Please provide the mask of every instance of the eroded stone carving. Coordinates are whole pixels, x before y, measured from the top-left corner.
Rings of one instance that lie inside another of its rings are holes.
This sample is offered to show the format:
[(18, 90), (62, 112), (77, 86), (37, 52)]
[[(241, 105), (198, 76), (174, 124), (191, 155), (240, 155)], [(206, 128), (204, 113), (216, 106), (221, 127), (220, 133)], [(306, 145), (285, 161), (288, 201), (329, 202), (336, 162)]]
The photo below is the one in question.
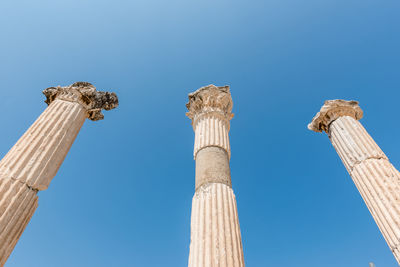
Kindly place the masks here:
[(194, 157), (196, 158), (197, 152), (206, 147), (214, 146), (223, 148), (228, 154), (230, 157), (230, 147), (228, 134), (230, 129), (230, 121), (233, 117), (232, 109), (233, 107), (233, 103), (230, 91), (228, 86), (224, 86), (218, 87), (214, 85), (208, 85), (197, 90), (189, 95), (189, 101), (186, 105), (188, 111), (186, 114), (192, 121), (193, 128), (195, 132), (195, 136)]
[(224, 86), (218, 87), (214, 85), (209, 85), (199, 89), (193, 93), (189, 94), (189, 101), (186, 105), (189, 111), (185, 114), (193, 121), (200, 115), (207, 113), (218, 112), (223, 114), (227, 120), (231, 120), (234, 116), (232, 112), (233, 104), (229, 86)]
[(70, 101), (74, 101), (78, 102), (84, 106), (87, 110), (89, 119), (95, 121), (104, 119), (104, 115), (101, 113), (102, 109), (106, 110), (110, 110), (118, 107), (118, 98), (115, 93), (105, 92), (101, 92), (97, 91), (95, 87), (91, 83), (85, 82), (77, 82), (69, 86), (63, 87), (51, 87), (43, 90), (43, 94), (47, 97), (45, 102), (49, 105), (56, 99), (60, 99)]
[(343, 100), (337, 99), (339, 100), (327, 100), (321, 109), (313, 119), (311, 123), (308, 125), (308, 129), (317, 132), (321, 132), (323, 131), (328, 132), (329, 125), (335, 120), (340, 117), (344, 116), (348, 116), (352, 117), (357, 120), (360, 120), (363, 116), (363, 112), (359, 106), (357, 101), (349, 101)]

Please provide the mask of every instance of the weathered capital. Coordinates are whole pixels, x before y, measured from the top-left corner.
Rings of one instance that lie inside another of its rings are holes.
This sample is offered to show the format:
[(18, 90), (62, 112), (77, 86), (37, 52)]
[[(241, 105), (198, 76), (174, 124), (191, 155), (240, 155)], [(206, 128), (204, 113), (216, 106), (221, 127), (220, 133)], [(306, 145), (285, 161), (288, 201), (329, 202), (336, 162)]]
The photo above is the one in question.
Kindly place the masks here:
[(233, 103), (230, 91), (228, 86), (218, 87), (214, 85), (209, 85), (199, 89), (193, 93), (189, 94), (189, 101), (186, 105), (188, 111), (186, 114), (192, 121), (193, 126), (196, 120), (203, 115), (212, 113), (213, 114), (222, 116), (222, 118), (228, 121), (233, 118), (232, 107), (233, 109)]
[(106, 110), (110, 110), (118, 107), (118, 98), (115, 93), (105, 92), (101, 92), (97, 91), (95, 87), (91, 84), (87, 82), (77, 82), (69, 86), (63, 87), (58, 86), (56, 87), (51, 87), (44, 90), (43, 89), (43, 93), (47, 98), (45, 102), (49, 105), (55, 100), (57, 99), (79, 103), (86, 108), (88, 114), (88, 118), (93, 121), (101, 120), (104, 119), (104, 115), (101, 113), (102, 109)]
[(317, 132), (321, 132), (323, 131), (328, 132), (330, 124), (334, 121), (340, 117), (345, 116), (349, 116), (359, 121), (363, 116), (363, 112), (359, 105), (358, 101), (349, 101), (343, 100), (337, 99), (339, 100), (327, 100), (324, 104), (321, 109), (317, 114), (312, 120), (312, 122), (308, 125), (308, 129)]

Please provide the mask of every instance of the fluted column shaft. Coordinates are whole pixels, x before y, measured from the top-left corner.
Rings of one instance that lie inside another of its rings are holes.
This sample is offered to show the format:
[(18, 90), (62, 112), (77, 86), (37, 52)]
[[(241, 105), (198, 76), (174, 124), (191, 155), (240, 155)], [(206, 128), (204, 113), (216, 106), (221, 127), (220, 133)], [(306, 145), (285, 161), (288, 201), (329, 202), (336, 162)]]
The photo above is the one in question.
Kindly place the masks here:
[(393, 166), (383, 152), (374, 141), (359, 122), (351, 117), (346, 116), (339, 118), (332, 123), (329, 129), (330, 137), (332, 143), (347, 169), (388, 244), (400, 264), (400, 253), (399, 249), (400, 239), (400, 201), (399, 197), (400, 189), (400, 177), (399, 173)]
[(73, 143), (86, 118), (86, 111), (83, 106), (78, 103), (62, 100), (54, 100), (49, 106), (19, 140), (0, 162), (0, 178), (7, 178), (19, 181), (36, 190), (45, 190), (49, 185), (51, 180), (55, 175)]
[(232, 117), (231, 111), (232, 106), (229, 87), (222, 87), (208, 86), (202, 88), (190, 95), (188, 107), (189, 111), (188, 115), (193, 121), (195, 136), (194, 156), (196, 160), (196, 189), (192, 204), (191, 231), (191, 239), (189, 261), (188, 267), (244, 267), (244, 259), (236, 201), (232, 188), (229, 163), (230, 155), (229, 134), (229, 121)]
[(78, 103), (70, 102), (62, 100), (55, 100), (41, 115), (0, 162), (0, 183), (1, 187), (0, 198), (0, 266), (4, 264), (17, 242), (28, 223), (38, 205), (38, 200), (37, 195), (38, 190), (45, 190), (56, 173), (77, 135), (86, 118), (86, 110)]
[(229, 131), (229, 120), (228, 120), (218, 112), (211, 112), (199, 116), (194, 122), (195, 138), (194, 153), (194, 157), (201, 148), (212, 146), (219, 147), (223, 149), (227, 152), (230, 158), (230, 154)]
[(0, 162), (0, 266), (4, 265), (32, 216), (38, 205), (37, 191), (48, 189), (49, 184), (59, 169), (82, 126), (89, 114), (90, 109), (87, 104), (90, 99), (86, 99), (86, 104), (81, 101), (82, 94), (80, 90), (95, 90), (93, 86), (89, 87), (85, 82), (83, 87), (78, 85), (65, 88), (54, 89), (53, 99), (48, 100), (48, 107), (25, 133)]
[(32, 216), (38, 205), (37, 191), (30, 188), (24, 184), (13, 180), (0, 178), (0, 266), (3, 266), (8, 258), (25, 228)]
[[(358, 120), (362, 117), (362, 111), (354, 103), (349, 111), (353, 110), (353, 112), (345, 112), (337, 116), (332, 116), (336, 108), (349, 108), (349, 102), (336, 103), (336, 106), (331, 103), (326, 103), (324, 107), (328, 105), (331, 112), (330, 119), (325, 128), (333, 145), (348, 171), (361, 195), (396, 259), (400, 265), (400, 201), (399, 197), (400, 191), (400, 174), (389, 161), (384, 153), (375, 142)], [(318, 116), (327, 116), (322, 113)]]

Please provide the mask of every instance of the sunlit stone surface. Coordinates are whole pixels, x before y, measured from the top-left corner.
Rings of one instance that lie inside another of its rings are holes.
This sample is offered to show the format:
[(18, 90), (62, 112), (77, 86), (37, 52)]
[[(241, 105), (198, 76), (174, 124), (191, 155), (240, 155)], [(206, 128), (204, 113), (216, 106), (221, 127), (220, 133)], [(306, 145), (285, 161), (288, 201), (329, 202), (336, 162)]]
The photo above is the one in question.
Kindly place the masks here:
[(394, 255), (400, 265), (400, 253), (399, 249), (400, 235), (400, 174), (393, 166), (383, 152), (367, 132), (358, 120), (362, 118), (363, 112), (356, 101), (333, 100), (326, 101), (320, 112), (316, 115), (308, 127), (311, 130), (318, 132), (326, 131), (332, 143), (362, 196), (366, 204)]
[(231, 154), (228, 135), (230, 126), (230, 120), (234, 116), (231, 112), (233, 104), (228, 85), (220, 88), (210, 84), (189, 95), (188, 111), (187, 116), (191, 119), (195, 134), (194, 157), (196, 161), (196, 190), (192, 203), (191, 236), (189, 267), (244, 267), (244, 258), (235, 196), (231, 187), (231, 180), (229, 162)]
[(86, 118), (93, 120), (103, 120), (102, 109), (110, 110), (118, 106), (118, 98), (114, 93), (98, 92), (92, 84), (84, 82), (79, 82), (70, 86), (64, 87), (51, 87), (43, 91), (46, 97), (46, 102), (49, 106), (11, 149), (5, 157), (0, 161), (0, 266), (4, 265), (38, 205), (37, 191), (46, 189), (57, 172), (68, 152)]

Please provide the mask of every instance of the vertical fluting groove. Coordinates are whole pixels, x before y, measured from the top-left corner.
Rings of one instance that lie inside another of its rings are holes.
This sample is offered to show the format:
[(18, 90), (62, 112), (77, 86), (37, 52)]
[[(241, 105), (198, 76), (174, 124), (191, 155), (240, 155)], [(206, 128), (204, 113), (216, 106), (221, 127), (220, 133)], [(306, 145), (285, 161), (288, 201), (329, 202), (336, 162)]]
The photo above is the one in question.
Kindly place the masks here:
[[(341, 131), (345, 133), (348, 127), (345, 126), (347, 125), (340, 124), (340, 120), (339, 119), (337, 124), (335, 121), (332, 126), (334, 127), (332, 130), (333, 133), (337, 133), (340, 135), (336, 136), (341, 138), (335, 139), (337, 140), (333, 139), (335, 145), (334, 146), (338, 148), (343, 147), (344, 149), (342, 150), (346, 151), (345, 147), (346, 148), (353, 148), (352, 144), (346, 141), (353, 139), (352, 138), (349, 134), (345, 138), (341, 133)], [(352, 150), (347, 150), (347, 153), (339, 153), (343, 161), (346, 162), (349, 167), (350, 168), (348, 168), (351, 173), (352, 168), (351, 161), (346, 159), (352, 156), (350, 155), (355, 155), (353, 154), (359, 155), (359, 153), (356, 153), (354, 149)], [(380, 213), (378, 209), (377, 216), (378, 214), (377, 221), (378, 219), (378, 224), (380, 220)], [(357, 162), (357, 158), (352, 160), (354, 162), (353, 164)], [(339, 123), (339, 129), (335, 127)], [(367, 203), (368, 207), (369, 205), (369, 200)], [(371, 194), (371, 197), (373, 197), (373, 194)], [(341, 150), (340, 148), (339, 151)]]
[(28, 208), (29, 209), (26, 216), (24, 221), (19, 225), (17, 235), (12, 241), (12, 242), (5, 254), (3, 261), (4, 262), (0, 262), (0, 266), (5, 263), (8, 258), (11, 254), (18, 241), (29, 222), (33, 215), (35, 211), (38, 206), (38, 200), (37, 198), (33, 201), (32, 201)]
[(351, 117), (343, 116), (331, 123), (329, 131), (332, 143), (350, 174), (355, 184), (380, 230), (399, 264), (400, 228), (400, 200), (398, 195), (400, 191), (400, 173), (395, 169), (386, 156), (361, 124)]
[(22, 172), (23, 174), (20, 176), (24, 177), (29, 185), (31, 185), (36, 188), (41, 185), (44, 181), (38, 181), (39, 179), (44, 180), (44, 177), (38, 177), (36, 172), (38, 167), (43, 163), (41, 162), (47, 155), (52, 148), (53, 150), (53, 145), (56, 141), (60, 134), (62, 134), (65, 129), (64, 124), (73, 114), (73, 103), (65, 103), (65, 108), (62, 113), (62, 117), (58, 120), (54, 121), (50, 124), (51, 128), (49, 128), (45, 136), (41, 141), (38, 147), (26, 166), (25, 167)]
[[(46, 109), (39, 117), (29, 129), (23, 135), (17, 142), (10, 150), (0, 162), (0, 164), (7, 165), (8, 165), (10, 161), (14, 162), (14, 157), (18, 154), (14, 153), (14, 152), (20, 148), (20, 144), (29, 143), (31, 143), (31, 141), (35, 136), (34, 134), (36, 133), (37, 129), (42, 129), (43, 126), (42, 126), (44, 122), (43, 119), (49, 111), (49, 109)], [(55, 103), (53, 104), (57, 105), (60, 103)], [(25, 151), (19, 151), (22, 153)]]
[(214, 186), (216, 190), (220, 196), (220, 205), (218, 208), (222, 215), (223, 228), (221, 233), (221, 237), (224, 241), (224, 245), (225, 245), (223, 252), (223, 256), (225, 259), (227, 266), (231, 265), (230, 259), (228, 254), (229, 252), (229, 240), (227, 240), (226, 233), (228, 229), (228, 223), (226, 220), (225, 198), (223, 187), (219, 186), (221, 184), (215, 184)]
[[(222, 187), (217, 187), (217, 196), (218, 200), (216, 209), (217, 209), (218, 216), (217, 220), (219, 221), (218, 236), (220, 245), (220, 249), (221, 250), (216, 253), (220, 256), (221, 262), (221, 266), (227, 266), (226, 251), (227, 246), (226, 241), (224, 235), (225, 223), (223, 213), (224, 215), (223, 204), (223, 198)], [(219, 209), (217, 208), (220, 207)]]
[(11, 253), (17, 240), (19, 239), (21, 233), (18, 231), (22, 228), (24, 229), (26, 226), (25, 222), (27, 217), (31, 217), (29, 213), (30, 209), (30, 207), (34, 204), (37, 199), (37, 198), (36, 194), (27, 194), (24, 198), (20, 204), (17, 209), (21, 212), (15, 213), (13, 217), (11, 222), (8, 224), (11, 226), (8, 232), (9, 233), (5, 243), (9, 245), (7, 250), (5, 251)]
[(369, 171), (369, 174), (376, 177), (382, 177), (382, 179), (378, 179), (374, 180), (382, 194), (388, 199), (388, 202), (383, 202), (389, 213), (391, 218), (395, 221), (397, 225), (400, 225), (399, 216), (399, 211), (395, 204), (396, 203), (395, 196), (391, 193), (394, 193), (390, 190), (390, 186), (386, 178), (387, 178), (387, 174), (385, 174), (383, 169), (379, 168), (379, 165), (376, 164), (375, 160), (367, 160), (365, 166), (367, 171)]
[(200, 145), (201, 146), (197, 148), (200, 149), (200, 148), (205, 146), (205, 132), (206, 126), (205, 119), (202, 119), (201, 122), (201, 130), (200, 135), (199, 135), (201, 139), (199, 140), (201, 140)]
[(335, 125), (332, 125), (330, 129), (331, 133), (330, 132), (330, 137), (331, 141), (339, 156), (342, 160), (348, 172), (351, 172), (351, 168), (347, 160), (346, 160), (344, 155), (345, 155), (347, 150), (346, 146), (345, 146), (338, 144), (336, 140), (343, 138), (340, 134), (340, 131), (338, 131), (335, 129)]
[(206, 144), (210, 143), (210, 134), (211, 130), (210, 123), (211, 118), (206, 118), (205, 121), (205, 130), (206, 128), (205, 133), (206, 133), (205, 136), (205, 142)]
[(31, 158), (29, 166), (25, 166), (28, 168), (26, 171), (27, 172), (26, 177), (27, 182), (32, 185), (36, 185), (38, 179), (44, 179), (38, 176), (39, 172), (40, 172), (43, 165), (49, 160), (50, 156), (53, 152), (57, 152), (54, 145), (58, 140), (59, 136), (64, 134), (67, 126), (70, 122), (71, 117), (75, 115), (73, 110), (77, 108), (73, 106), (72, 107), (73, 103), (69, 103), (70, 105), (66, 111), (64, 117), (55, 123), (41, 143), (37, 150), (34, 157)]
[(233, 258), (235, 262), (235, 265), (233, 266), (239, 266), (240, 256), (238, 252), (238, 246), (237, 237), (236, 233), (238, 228), (237, 220), (235, 220), (235, 214), (234, 205), (232, 200), (232, 196), (229, 196), (228, 194), (227, 198), (229, 203), (228, 205), (231, 216), (230, 215), (231, 221), (230, 219), (231, 227), (231, 235), (233, 242), (232, 241), (233, 249)]
[(342, 159), (346, 162), (347, 167), (348, 165), (350, 172), (352, 167), (351, 161), (352, 162), (356, 162), (356, 156), (358, 153), (355, 149), (352, 143), (349, 143), (352, 141), (351, 138), (340, 122), (339, 118), (338, 120), (333, 123), (332, 122), (332, 127), (334, 127), (333, 132), (335, 129), (337, 134), (338, 140), (338, 142), (336, 142), (337, 146), (341, 146), (345, 152), (341, 155), (345, 158)]
[[(49, 129), (51, 129), (55, 120), (60, 118), (64, 113), (60, 112), (58, 117), (57, 114), (54, 115), (50, 113), (48, 115), (52, 117), (51, 123), (47, 123), (43, 128), (38, 134), (39, 138), (34, 138), (31, 143), (21, 144), (25, 146), (23, 153), (16, 153), (18, 154), (13, 165), (12, 163), (7, 169), (9, 172), (7, 176), (9, 176), (19, 180), (26, 183), (26, 170), (29, 170), (30, 162), (32, 162), (32, 158), (36, 158), (34, 157), (39, 153), (37, 151), (48, 133)], [(29, 185), (32, 186), (32, 184)]]
[[(46, 189), (52, 178), (53, 178), (67, 153), (86, 118), (86, 112), (80, 104), (66, 101), (56, 100), (48, 108), (44, 113), (47, 116), (40, 116), (38, 125), (43, 127), (37, 131), (33, 126), (26, 132), (25, 136), (31, 136), (31, 138), (20, 138), (25, 142), (18, 141), (16, 146), (20, 148), (16, 150), (12, 149), (8, 154), (8, 158), (0, 162), (1, 177), (5, 177), (17, 179), (36, 189), (42, 190)], [(52, 156), (57, 155), (60, 151), (60, 160), (56, 160), (51, 162)], [(34, 130), (35, 134), (30, 130)]]
[[(378, 198), (379, 201), (379, 196), (384, 196), (381, 202), (381, 206), (384, 212), (385, 217), (387, 217), (390, 225), (400, 225), (398, 219), (398, 211), (396, 216), (395, 212), (396, 212), (393, 208), (392, 204), (394, 200), (393, 196), (386, 190), (386, 186), (382, 180), (383, 180), (385, 176), (382, 176), (378, 169), (373, 168), (373, 166), (369, 166), (368, 162), (366, 162), (365, 167), (365, 172), (367, 177), (370, 177), (371, 182), (376, 189)], [(391, 227), (397, 236), (400, 236), (399, 228), (397, 227), (395, 228)], [(372, 179), (372, 177), (379, 177), (383, 179)]]
[(360, 149), (358, 150), (362, 153), (360, 153), (360, 160), (364, 160), (366, 158), (373, 156), (379, 157), (384, 155), (380, 148), (375, 144), (370, 143), (368, 138), (364, 135), (365, 130), (358, 121), (355, 120), (350, 117), (346, 117), (343, 119), (343, 123), (349, 131), (354, 141)]
[(391, 248), (394, 242), (393, 237), (388, 230), (388, 228), (387, 222), (381, 219), (380, 212), (375, 206), (371, 205), (371, 199), (373, 199), (372, 193), (365, 182), (364, 183), (362, 179), (361, 180), (359, 175), (356, 175), (352, 176), (354, 182), (367, 206), (380, 230)]
[[(213, 194), (211, 195), (212, 205), (211, 209), (212, 213), (212, 217), (209, 219), (212, 220), (212, 241), (211, 245), (212, 251), (212, 262), (215, 262), (214, 266), (219, 267), (220, 265), (220, 258), (217, 252), (219, 250), (218, 235), (218, 226), (219, 220), (218, 220), (217, 199), (217, 194)], [(215, 218), (215, 220), (211, 219)]]
[(218, 142), (217, 146), (221, 146), (219, 147), (223, 146), (223, 140), (222, 142), (223, 138), (222, 135), (223, 135), (222, 131), (223, 127), (222, 126), (222, 122), (221, 120), (217, 120), (217, 124), (218, 136)]
[(87, 114), (85, 108), (78, 103), (56, 99), (49, 106), (39, 117), (10, 150), (0, 163), (0, 266), (4, 265), (18, 241), (34, 213), (38, 205), (37, 191), (46, 189), (62, 163), (85, 120)]
[(205, 205), (204, 206), (204, 201), (200, 201), (199, 210), (199, 232), (200, 238), (198, 239), (199, 243), (199, 257), (198, 266), (204, 266), (204, 239), (206, 228), (204, 227), (205, 223), (204, 213), (203, 213)]
[[(363, 155), (359, 158), (368, 158), (368, 154), (366, 153), (373, 153), (377, 152), (377, 149), (374, 149), (370, 150), (366, 148), (363, 150), (365, 150), (364, 155)], [(356, 137), (360, 135), (357, 135), (357, 133), (353, 132), (352, 132), (352, 137)], [(384, 175), (380, 175), (380, 177), (385, 177)], [(379, 154), (379, 155), (383, 154), (383, 152), (377, 154)], [(362, 149), (363, 148), (362, 146), (358, 146)], [(378, 183), (381, 180), (377, 180)], [(381, 184), (380, 187), (382, 188)], [(386, 192), (383, 193), (386, 194)], [(360, 130), (362, 133), (361, 129)], [(347, 126), (349, 126), (348, 124)], [(356, 138), (352, 138), (354, 139)], [(358, 141), (357, 143), (359, 143)]]
[[(212, 252), (212, 245), (211, 240), (212, 235), (208, 234), (205, 234), (205, 254), (204, 252), (205, 258), (204, 263), (207, 267), (207, 265), (211, 266), (211, 262), (212, 260), (211, 256)], [(204, 229), (208, 229), (212, 228), (211, 203), (211, 201), (212, 197), (207, 197), (205, 200), (205, 221), (204, 225), (205, 225)]]
[[(85, 112), (82, 108), (76, 114), (71, 123), (71, 127), (67, 127), (62, 137), (56, 146), (50, 157), (51, 158), (55, 158), (56, 154), (60, 155), (60, 159), (59, 164), (55, 165), (52, 167), (50, 166), (54, 164), (49, 158), (45, 163), (40, 170), (39, 177), (47, 177), (46, 184), (50, 183), (51, 178), (55, 176), (57, 172), (60, 167), (78, 134), (86, 118), (85, 116)], [(52, 170), (52, 172), (48, 173), (48, 170)]]
[(192, 224), (192, 239), (190, 250), (189, 267), (206, 267), (210, 266), (229, 267), (244, 267), (243, 255), (237, 211), (236, 202), (232, 189), (227, 185), (219, 183), (210, 183), (198, 189), (193, 197)]
[[(333, 140), (332, 142), (335, 144), (334, 147), (338, 146), (342, 146), (344, 153), (340, 156), (343, 156), (342, 160), (351, 172), (352, 165), (351, 162), (355, 162), (355, 155), (358, 153), (354, 150), (353, 145), (349, 143), (350, 139), (347, 133), (341, 128), (341, 130), (337, 129), (336, 126), (339, 122), (339, 120), (338, 120), (333, 123), (331, 127), (333, 127), (332, 131), (337, 133), (338, 141)], [(338, 127), (342, 127), (339, 124)]]
[[(79, 131), (85, 120), (85, 116), (83, 114), (83, 108), (76, 103), (69, 115), (62, 124), (61, 124), (52, 131), (48, 137), (48, 140), (43, 142), (43, 151), (41, 155), (38, 155), (38, 158), (32, 166), (32, 168), (27, 176), (27, 181), (30, 181), (29, 184), (33, 184), (35, 188), (43, 189), (43, 185), (47, 186), (55, 175), (69, 150)], [(59, 161), (52, 162), (51, 159), (55, 159), (56, 155), (60, 157)]]
[(37, 206), (37, 197), (36, 192), (29, 188), (21, 182), (10, 179), (0, 179), (0, 258), (0, 266), (3, 266), (11, 253), (28, 222)]
[(224, 127), (222, 127), (223, 135), (223, 147), (227, 149), (227, 143), (229, 142), (228, 137), (228, 133), (227, 135), (226, 128)]
[[(240, 262), (239, 266), (244, 266), (244, 259), (243, 248), (240, 229), (240, 223), (238, 219), (235, 221), (236, 225), (235, 229), (236, 233), (236, 238), (238, 241), (238, 245), (239, 245), (238, 249), (238, 253)], [(236, 214), (238, 214), (238, 210), (237, 205), (236, 198), (234, 193), (232, 193), (231, 196), (231, 200), (233, 204), (234, 212), (236, 212)]]
[(368, 134), (361, 124), (357, 121), (350, 117), (346, 116), (338, 119), (332, 123), (330, 127), (331, 139), (335, 147), (342, 147), (342, 153), (339, 154), (346, 166), (350, 167), (350, 172), (354, 165), (368, 158), (374, 157), (375, 158), (387, 158), (383, 152), (379, 147)]
[(214, 124), (214, 128), (216, 132), (215, 133), (215, 137), (216, 141), (215, 142), (217, 146), (220, 146), (219, 133), (219, 123), (218, 125), (219, 120), (216, 118), (215, 117)]
[(201, 149), (205, 147), (214, 146), (220, 147), (224, 149), (230, 156), (230, 147), (227, 127), (226, 122), (219, 118), (215, 116), (209, 115), (199, 119), (196, 123), (195, 130), (195, 138), (194, 153), (194, 157), (196, 157), (197, 152)]
[[(216, 143), (214, 139), (216, 138), (214, 138), (216, 134), (215, 130), (216, 131), (214, 122), (214, 118), (211, 116), (209, 121), (209, 125), (210, 124), (208, 128), (209, 128), (209, 139), (210, 137), (209, 143), (213, 144), (217, 144)], [(213, 131), (215, 132), (212, 132)]]
[[(198, 209), (199, 202), (192, 201), (192, 205), (191, 224), (191, 228), (193, 233), (195, 233), (195, 237), (191, 235), (191, 239), (195, 238), (196, 240), (198, 237), (198, 231), (199, 233), (197, 226), (194, 222), (197, 222), (198, 220), (198, 213), (199, 207)], [(193, 255), (192, 253), (190, 258), (189, 256), (189, 266), (195, 266), (194, 263), (198, 261), (198, 252), (197, 247), (193, 248), (193, 244), (191, 241), (190, 247), (190, 251), (193, 251)]]
[[(39, 132), (33, 136), (32, 142), (28, 143), (21, 143), (21, 146), (24, 145), (23, 151), (18, 151), (17, 156), (20, 156), (20, 158), (15, 158), (15, 159), (8, 168), (15, 171), (11, 173), (13, 177), (15, 172), (21, 172), (20, 168), (24, 168), (27, 164), (27, 163), (35, 153), (37, 148), (41, 143), (47, 134), (48, 130), (51, 129), (53, 122), (59, 120), (61, 116), (66, 114), (62, 112), (55, 112), (55, 115), (51, 114), (52, 112), (49, 112), (48, 116), (43, 118), (43, 122), (45, 126), (41, 128)], [(55, 111), (56, 108), (50, 107), (51, 111)], [(62, 106), (60, 103), (60, 109)]]
[(234, 262), (233, 255), (232, 250), (233, 252), (233, 242), (231, 234), (232, 228), (231, 221), (230, 219), (232, 215), (229, 211), (229, 203), (226, 190), (222, 190), (223, 194), (223, 199), (224, 199), (223, 203), (224, 209), (224, 214), (225, 218), (224, 219), (226, 223), (226, 228), (225, 235), (227, 246), (228, 265), (230, 266), (234, 266), (233, 263)]
[[(26, 154), (27, 149), (29, 149), (29, 147), (25, 145), (26, 146), (21, 146), (24, 144), (28, 143), (32, 143), (32, 139), (34, 139), (36, 135), (31, 135), (30, 132), (31, 127), (17, 142), (6, 155), (0, 162), (0, 166), (1, 168), (5, 167), (9, 169), (11, 169), (14, 165), (18, 163), (17, 157), (24, 157), (22, 156)], [(40, 124), (42, 119), (40, 117), (37, 121), (39, 126)], [(2, 172), (6, 171), (7, 170), (2, 170)]]
[[(366, 202), (367, 206), (374, 211), (372, 214), (378, 226), (381, 230), (382, 234), (386, 236), (386, 240), (391, 248), (394, 244), (395, 240), (392, 237), (393, 232), (391, 227), (388, 221), (384, 219), (384, 213), (385, 213), (384, 209), (380, 203), (378, 197), (379, 193), (377, 191), (368, 175), (364, 175), (361, 173), (357, 173), (355, 171), (352, 177), (364, 183), (367, 188), (369, 193), (369, 197)], [(378, 204), (373, 205), (374, 201)]]

